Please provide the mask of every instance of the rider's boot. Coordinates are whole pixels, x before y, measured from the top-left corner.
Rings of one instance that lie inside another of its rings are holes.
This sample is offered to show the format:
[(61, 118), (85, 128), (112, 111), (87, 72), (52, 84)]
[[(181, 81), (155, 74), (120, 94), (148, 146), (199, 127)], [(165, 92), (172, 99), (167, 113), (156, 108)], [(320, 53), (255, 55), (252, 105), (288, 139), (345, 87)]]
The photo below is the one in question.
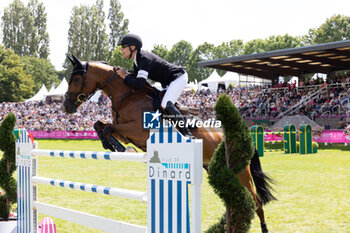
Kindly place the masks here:
[(174, 105), (171, 101), (168, 101), (166, 106), (165, 110), (167, 114), (172, 115), (174, 116), (173, 120), (178, 122), (180, 121), (184, 122), (184, 127), (177, 127), (177, 128), (183, 136), (188, 137), (192, 139), (196, 139), (195, 138), (186, 126), (186, 121), (182, 114), (181, 113)]

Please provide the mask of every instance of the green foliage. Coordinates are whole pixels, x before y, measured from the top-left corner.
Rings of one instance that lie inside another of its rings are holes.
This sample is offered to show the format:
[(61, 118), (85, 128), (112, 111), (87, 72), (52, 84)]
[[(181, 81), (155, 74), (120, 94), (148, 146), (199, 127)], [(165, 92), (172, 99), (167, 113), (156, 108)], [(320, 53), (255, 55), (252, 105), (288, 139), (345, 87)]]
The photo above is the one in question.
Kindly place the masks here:
[(338, 15), (334, 15), (326, 20), (326, 22), (321, 25), (317, 28), (314, 28), (310, 29), (308, 34), (304, 38), (304, 43), (307, 44), (318, 44), (338, 41), (345, 40), (349, 40), (350, 38), (350, 17), (348, 16)]
[(38, 0), (31, 0), (26, 7), (20, 0), (14, 0), (9, 6), (5, 8), (2, 20), (3, 43), (5, 48), (9, 48), (17, 54), (21, 56), (31, 56), (43, 58), (47, 58), (49, 54), (49, 37), (46, 31), (46, 26), (47, 16), (43, 3), (39, 3)]
[(155, 54), (164, 59), (168, 52), (168, 50), (166, 46), (164, 45), (154, 45), (154, 47), (151, 52)]
[(58, 75), (54, 68), (54, 67), (48, 59), (44, 59), (26, 56), (21, 58), (21, 63), (23, 64), (25, 72), (28, 74), (32, 75), (34, 83), (35, 83), (34, 92), (37, 92), (41, 87), (44, 83), (47, 88), (51, 87), (52, 83), (60, 84), (60, 80), (58, 79)]
[[(72, 10), (72, 15), (69, 22), (70, 26), (68, 32), (68, 44), (67, 55), (73, 54), (80, 59), (84, 61), (92, 60), (97, 61), (107, 60), (108, 54), (108, 37), (106, 33), (105, 17), (105, 13), (103, 11), (103, 0), (97, 0), (96, 5), (89, 6), (83, 5), (79, 7), (75, 6)], [(67, 74), (71, 72), (72, 67), (70, 62), (67, 57), (63, 66), (67, 69)]]
[(261, 53), (269, 51), (285, 49), (290, 48), (298, 47), (302, 45), (301, 39), (298, 37), (294, 37), (287, 34), (283, 35), (283, 36), (279, 35), (275, 36), (271, 36), (265, 39), (256, 39), (249, 41), (244, 45), (243, 54), (247, 55), (255, 53)]
[(215, 46), (213, 44), (205, 43), (203, 44), (198, 46), (191, 54), (190, 58), (188, 62), (188, 67), (189, 81), (193, 81), (195, 80), (200, 81), (207, 78), (213, 71), (213, 69), (211, 68), (202, 67), (198, 68), (198, 62), (207, 60), (211, 60), (215, 58), (215, 53), (214, 55), (215, 50)]
[(0, 161), (0, 188), (4, 191), (4, 195), (0, 196), (0, 218), (8, 220), (10, 208), (12, 204), (16, 203), (17, 199), (17, 185), (16, 181), (13, 177), (13, 173), (16, 169), (15, 162), (15, 143), (16, 139), (13, 133), (14, 127), (16, 122), (16, 118), (14, 114), (10, 113), (5, 118), (2, 123), (0, 127), (0, 150), (4, 152), (2, 159)]
[[(206, 232), (225, 232), (224, 229), (228, 232), (249, 232), (251, 222), (254, 216), (255, 204), (251, 195), (247, 189), (241, 185), (237, 176), (248, 164), (253, 155), (253, 151), (250, 134), (247, 126), (245, 122), (239, 114), (237, 109), (226, 94), (222, 94), (219, 98), (215, 107), (218, 120), (221, 120), (223, 126), (225, 138), (221, 143), (216, 150), (209, 166), (209, 182), (213, 189), (224, 202), (226, 207), (226, 222), (222, 220)], [(226, 227), (223, 225), (226, 223)]]
[(182, 40), (172, 46), (174, 47), (167, 53), (164, 59), (171, 63), (188, 68), (188, 65), (189, 59), (193, 49), (191, 44), (189, 42)]
[(110, 0), (110, 6), (109, 10), (108, 19), (110, 20), (109, 25), (110, 32), (109, 37), (109, 49), (111, 53), (117, 48), (117, 45), (123, 35), (129, 32), (128, 27), (129, 21), (128, 19), (124, 19), (124, 14), (121, 10), (121, 5), (118, 0)]
[(229, 168), (232, 168), (235, 174), (239, 174), (248, 164), (253, 155), (253, 149), (251, 141), (252, 141), (250, 133), (245, 120), (241, 116), (229, 97), (225, 93), (218, 98), (218, 100), (215, 109), (217, 117), (222, 123), (225, 134), (226, 151), (231, 157), (228, 163)]
[(124, 59), (123, 55), (120, 49), (115, 49), (112, 54), (112, 55), (109, 60), (109, 64), (112, 66), (119, 66), (124, 68), (128, 70), (132, 70), (133, 68), (133, 61), (128, 59)]
[[(217, 59), (230, 57), (235, 56), (242, 55), (244, 46), (244, 44), (242, 40), (232, 40), (228, 42), (224, 42), (215, 48), (215, 58)], [(221, 76), (222, 76), (227, 72), (222, 70), (221, 70), (217, 70), (218, 74)]]
[(34, 82), (33, 81), (32, 76), (28, 74), (23, 70), (23, 66), (20, 62), (20, 57), (14, 53), (9, 49), (4, 49), (0, 45), (0, 102), (18, 102), (30, 97), (33, 93)]

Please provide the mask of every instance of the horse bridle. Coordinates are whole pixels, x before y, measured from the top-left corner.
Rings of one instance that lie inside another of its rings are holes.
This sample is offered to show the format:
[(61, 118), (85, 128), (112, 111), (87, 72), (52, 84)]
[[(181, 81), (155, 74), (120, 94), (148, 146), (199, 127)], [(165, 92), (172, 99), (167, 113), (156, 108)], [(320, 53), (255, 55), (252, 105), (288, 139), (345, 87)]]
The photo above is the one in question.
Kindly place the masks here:
[[(87, 62), (82, 62), (81, 65), (81, 69), (75, 70), (76, 71), (73, 70), (70, 77), (68, 85), (69, 84), (70, 85), (73, 80), (73, 77), (80, 74), (82, 77), (82, 83), (81, 87), (80, 92), (77, 96), (74, 102), (70, 99), (69, 94), (71, 93), (67, 92), (65, 95), (66, 98), (70, 100), (73, 104), (77, 106), (77, 104), (85, 102), (85, 101), (90, 99), (95, 93), (96, 91), (91, 92), (93, 93), (88, 94), (84, 93), (83, 90), (85, 88), (86, 84), (86, 75), (89, 65), (89, 63)], [(116, 70), (120, 68), (118, 67), (113, 67), (113, 69), (115, 73), (107, 80), (101, 85), (98, 85), (96, 89), (97, 90), (98, 89), (102, 90), (105, 86), (115, 79), (117, 76)]]

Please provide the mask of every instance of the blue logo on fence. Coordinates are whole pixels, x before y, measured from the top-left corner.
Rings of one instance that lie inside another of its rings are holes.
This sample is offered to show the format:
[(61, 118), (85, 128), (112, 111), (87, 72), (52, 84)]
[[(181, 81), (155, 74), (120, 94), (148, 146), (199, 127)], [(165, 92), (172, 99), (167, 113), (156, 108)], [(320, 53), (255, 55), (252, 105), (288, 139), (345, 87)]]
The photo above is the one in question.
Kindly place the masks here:
[(144, 112), (143, 115), (143, 128), (145, 129), (149, 129), (160, 128), (161, 120), (160, 115), (161, 117), (161, 114), (158, 109), (156, 112)]

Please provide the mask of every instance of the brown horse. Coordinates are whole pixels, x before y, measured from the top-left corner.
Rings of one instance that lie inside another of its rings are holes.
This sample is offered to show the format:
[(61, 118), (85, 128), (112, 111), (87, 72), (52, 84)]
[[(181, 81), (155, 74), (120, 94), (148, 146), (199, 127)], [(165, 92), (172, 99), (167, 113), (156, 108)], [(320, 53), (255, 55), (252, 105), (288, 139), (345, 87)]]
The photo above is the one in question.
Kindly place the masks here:
[[(143, 129), (143, 111), (153, 111), (152, 97), (146, 89), (134, 90), (124, 84), (123, 80), (115, 73), (115, 68), (108, 65), (97, 62), (82, 62), (73, 55), (73, 58), (69, 58), (74, 67), (69, 82), (69, 86), (63, 104), (64, 110), (68, 113), (74, 113), (81, 104), (92, 96), (97, 89), (101, 89), (112, 101), (112, 110), (113, 124), (106, 124), (98, 121), (94, 126), (105, 148), (121, 151), (125, 149), (115, 138), (126, 144), (131, 142), (136, 146), (145, 151), (146, 149), (146, 142), (149, 136), (149, 131)], [(251, 193), (256, 203), (257, 208), (256, 212), (260, 219), (261, 227), (263, 233), (269, 232), (266, 226), (262, 205), (274, 199), (269, 189), (268, 179), (261, 170), (258, 154), (255, 154), (251, 162), (251, 166), (248, 165), (238, 176), (241, 184), (245, 186)], [(192, 134), (199, 139), (203, 139), (203, 162), (206, 169), (218, 145), (222, 141), (223, 133), (215, 130), (202, 127), (202, 128), (191, 129)], [(252, 184), (252, 174), (257, 191), (257, 197)]]

